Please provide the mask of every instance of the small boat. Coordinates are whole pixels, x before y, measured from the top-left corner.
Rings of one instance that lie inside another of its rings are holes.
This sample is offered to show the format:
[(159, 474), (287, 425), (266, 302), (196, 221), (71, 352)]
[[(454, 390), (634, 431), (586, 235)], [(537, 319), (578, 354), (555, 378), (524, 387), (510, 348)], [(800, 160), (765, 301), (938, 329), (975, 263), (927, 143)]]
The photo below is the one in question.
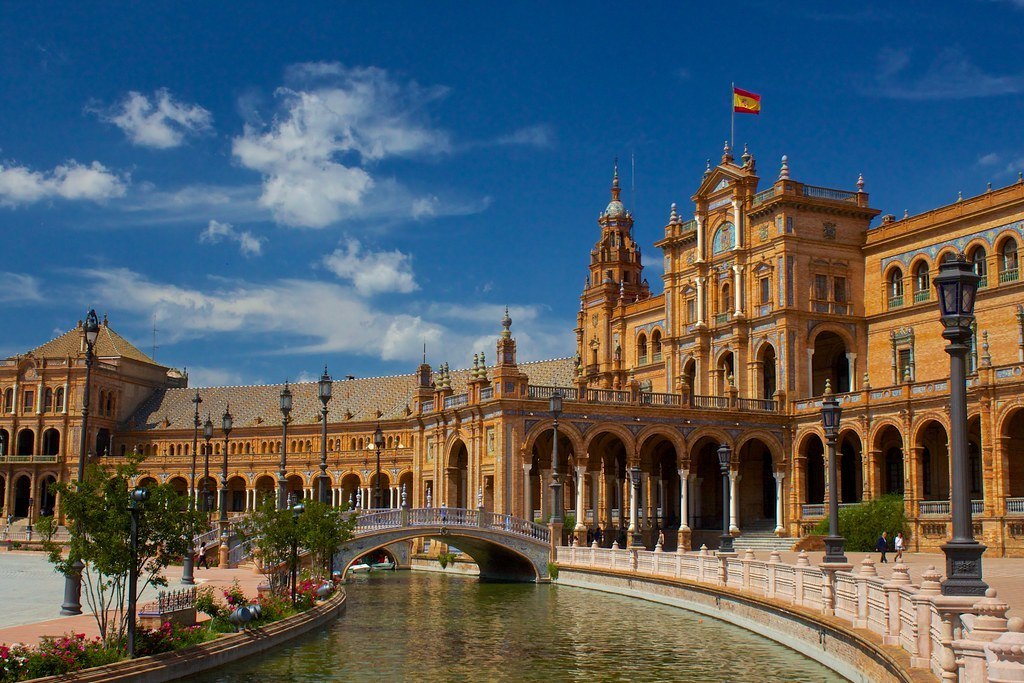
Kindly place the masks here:
[(369, 572), (371, 569), (371, 565), (364, 563), (360, 563), (351, 566), (348, 571), (353, 573), (362, 572)]
[(377, 570), (394, 570), (396, 566), (395, 562), (377, 562), (370, 565), (372, 569)]

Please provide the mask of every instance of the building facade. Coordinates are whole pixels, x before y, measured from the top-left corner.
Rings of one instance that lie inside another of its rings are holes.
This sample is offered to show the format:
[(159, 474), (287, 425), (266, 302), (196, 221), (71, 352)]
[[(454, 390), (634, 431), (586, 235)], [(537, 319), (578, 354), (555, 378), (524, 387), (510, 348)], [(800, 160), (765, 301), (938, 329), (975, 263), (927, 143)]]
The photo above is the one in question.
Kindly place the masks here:
[[(550, 515), (553, 424), (547, 401), (556, 389), (565, 399), (557, 430), (567, 524), (582, 540), (600, 529), (602, 544), (625, 539), (633, 496), (637, 501), (636, 526), (649, 546), (663, 529), (668, 549), (716, 544), (724, 511), (718, 447), (729, 447), (730, 524), (738, 535), (801, 536), (823, 517), (828, 487), (820, 406), (826, 384), (836, 391), (844, 410), (838, 443), (840, 504), (850, 504), (888, 494), (902, 495), (910, 526), (910, 549), (936, 549), (949, 536), (948, 365), (931, 280), (948, 255), (964, 252), (983, 277), (968, 384), (970, 467), (976, 532), (996, 555), (1024, 555), (1024, 291), (1019, 275), (1018, 248), (1024, 238), (1024, 184), (1019, 182), (915, 216), (883, 216), (870, 205), (862, 177), (850, 191), (810, 185), (793, 179), (785, 156), (774, 180), (763, 183), (746, 148), (737, 160), (727, 145), (717, 166), (706, 168), (685, 212), (673, 204), (658, 247), (664, 260), (662, 292), (653, 295), (633, 233), (633, 218), (621, 201), (617, 171), (613, 176), (610, 201), (599, 219), (577, 319), (575, 357), (520, 364), (507, 313), (496, 339), (492, 364), (481, 351), (469, 370), (422, 365), (409, 375), (336, 381), (328, 408), (327, 469), (331, 501), (357, 507), (478, 507), (540, 520)], [(315, 497), (321, 470), (321, 408), (316, 383), (294, 384), (286, 444), (279, 386), (188, 388), (187, 376), (152, 361), (103, 322), (93, 371), (87, 439), (89, 455), (115, 459), (135, 450), (147, 456), (141, 483), (164, 481), (202, 502), (208, 490), (226, 486), (229, 511), (241, 514), (284, 482), (293, 495)], [(61, 512), (46, 486), (77, 471), (85, 373), (82, 325), (55, 340), (0, 363), (0, 492), (4, 514), (20, 519)], [(219, 417), (230, 408), (235, 428), (223, 435)], [(207, 443), (201, 425), (209, 417), (216, 430)], [(372, 436), (378, 424), (385, 438), (379, 450)]]

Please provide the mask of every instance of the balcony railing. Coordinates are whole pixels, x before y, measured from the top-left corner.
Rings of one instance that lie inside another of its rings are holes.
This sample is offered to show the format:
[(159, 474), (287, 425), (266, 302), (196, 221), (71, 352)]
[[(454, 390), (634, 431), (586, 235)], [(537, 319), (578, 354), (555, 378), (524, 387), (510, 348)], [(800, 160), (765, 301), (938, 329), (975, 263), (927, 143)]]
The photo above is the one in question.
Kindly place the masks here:
[(755, 195), (752, 201), (752, 206), (756, 206), (769, 200), (775, 196), (775, 187), (773, 186)]
[(463, 406), (468, 404), (468, 394), (466, 393), (449, 396), (444, 398), (444, 408), (446, 409)]
[(691, 394), (691, 407), (700, 408), (729, 409), (729, 397), (725, 396), (714, 396)]
[(746, 398), (737, 398), (737, 407), (742, 410), (774, 412), (778, 411), (778, 401), (770, 399)]
[(1005, 283), (1018, 281), (1019, 276), (1019, 268), (1004, 269), (999, 275), (999, 284)]
[(914, 304), (928, 301), (930, 298), (930, 291), (926, 289), (914, 292), (913, 298)]
[[(919, 516), (946, 516), (950, 515), (950, 502), (946, 500), (938, 501), (919, 501)], [(972, 514), (981, 514), (984, 509), (984, 503), (980, 500), (971, 500), (971, 507)]]
[(480, 398), (483, 402), (483, 400), (489, 400), (493, 398), (494, 391), (493, 386), (489, 386), (481, 389), (480, 394)]
[(814, 198), (857, 203), (857, 193), (829, 188), (808, 185), (804, 185), (802, 189), (803, 191), (803, 196)]
[(639, 395), (641, 403), (646, 405), (667, 406), (677, 406), (682, 405), (682, 396), (677, 394), (648, 392), (644, 392)]
[(591, 402), (604, 403), (630, 403), (630, 396), (629, 392), (625, 391), (602, 389), (587, 389), (587, 400)]
[(1024, 498), (1017, 497), (1019, 498), (1006, 498), (1006, 514), (1012, 514), (1016, 515), (1020, 514), (1024, 514)]
[(55, 463), (59, 461), (59, 455), (0, 455), (0, 463)]
[(904, 298), (902, 294), (898, 296), (893, 296), (888, 298), (888, 308), (891, 309), (895, 308), (902, 307), (904, 303)]
[(561, 387), (537, 385), (528, 385), (528, 398), (533, 399), (549, 399), (556, 391), (560, 393), (565, 400), (575, 401), (579, 400), (579, 396), (578, 389), (569, 387)]
[[(801, 514), (803, 519), (822, 518), (826, 516), (827, 504), (823, 503), (819, 504), (803, 504), (801, 507)], [(838, 507), (841, 509), (849, 508), (859, 504), (857, 503), (840, 503)]]

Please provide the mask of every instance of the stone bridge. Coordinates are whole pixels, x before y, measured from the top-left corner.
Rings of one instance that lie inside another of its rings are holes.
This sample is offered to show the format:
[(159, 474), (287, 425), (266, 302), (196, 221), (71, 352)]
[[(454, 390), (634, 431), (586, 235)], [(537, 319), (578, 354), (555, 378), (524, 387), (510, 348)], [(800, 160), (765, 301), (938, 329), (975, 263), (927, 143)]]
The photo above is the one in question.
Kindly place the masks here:
[(480, 510), (452, 508), (418, 508), (359, 513), (353, 538), (335, 557), (334, 566), (345, 572), (359, 557), (393, 543), (421, 538), (428, 538), (454, 546), (474, 560), (479, 567), (481, 579), (500, 581), (549, 581), (548, 564), (551, 554), (548, 528), (517, 517)]

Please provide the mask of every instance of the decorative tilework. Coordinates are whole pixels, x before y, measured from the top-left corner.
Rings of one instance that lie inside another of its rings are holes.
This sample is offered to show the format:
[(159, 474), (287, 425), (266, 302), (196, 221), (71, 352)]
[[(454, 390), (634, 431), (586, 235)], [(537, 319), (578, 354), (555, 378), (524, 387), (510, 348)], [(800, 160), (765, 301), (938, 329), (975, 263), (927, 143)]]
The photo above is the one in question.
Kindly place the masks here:
[(909, 251), (882, 259), (880, 268), (883, 273), (893, 263), (899, 263), (903, 265), (905, 270), (909, 268), (910, 261), (920, 254), (927, 254), (933, 261), (942, 250), (952, 247), (961, 253), (965, 249), (968, 243), (979, 238), (983, 239), (991, 248), (997, 236), (1007, 230), (1013, 230), (1024, 239), (1024, 220), (1022, 220), (976, 232), (951, 240), (932, 245), (926, 249)]

